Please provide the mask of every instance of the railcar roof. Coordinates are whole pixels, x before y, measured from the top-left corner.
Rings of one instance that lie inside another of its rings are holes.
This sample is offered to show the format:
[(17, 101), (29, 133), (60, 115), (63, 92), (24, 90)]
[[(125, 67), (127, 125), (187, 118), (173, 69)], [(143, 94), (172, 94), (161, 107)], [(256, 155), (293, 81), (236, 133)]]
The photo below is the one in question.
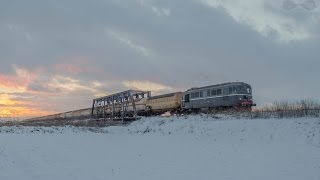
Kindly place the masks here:
[(188, 91), (192, 91), (202, 89), (216, 87), (229, 85), (234, 84), (249, 85), (249, 84), (242, 82), (227, 82), (229, 83), (225, 83), (213, 85), (201, 87), (194, 87), (190, 89), (186, 90)]

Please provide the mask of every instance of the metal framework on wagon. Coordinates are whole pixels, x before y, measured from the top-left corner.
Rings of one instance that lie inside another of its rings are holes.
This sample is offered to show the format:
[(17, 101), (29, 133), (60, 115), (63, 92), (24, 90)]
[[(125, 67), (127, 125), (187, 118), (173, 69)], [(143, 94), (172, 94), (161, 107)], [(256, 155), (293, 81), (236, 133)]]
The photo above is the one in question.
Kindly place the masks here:
[[(112, 120), (117, 119), (121, 119), (122, 121), (126, 118), (132, 118), (136, 119), (137, 115), (136, 102), (146, 97), (150, 97), (151, 95), (151, 91), (142, 91), (132, 90), (128, 90), (126, 91), (98, 98), (93, 100), (91, 115), (94, 119), (108, 119)], [(129, 113), (128, 108), (130, 106), (132, 106), (132, 109)]]

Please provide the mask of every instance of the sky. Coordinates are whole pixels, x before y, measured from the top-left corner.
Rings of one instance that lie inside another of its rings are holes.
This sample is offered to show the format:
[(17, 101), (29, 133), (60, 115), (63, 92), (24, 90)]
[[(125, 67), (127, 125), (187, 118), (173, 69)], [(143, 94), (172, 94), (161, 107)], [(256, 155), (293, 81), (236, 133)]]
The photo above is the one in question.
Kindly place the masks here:
[(151, 90), (153, 94), (159, 94), (177, 91), (184, 91), (192, 87), (206, 86), (219, 83), (239, 81), (249, 83), (253, 89), (253, 97), (258, 106), (281, 100), (292, 100), (310, 98), (320, 100), (319, 68), (320, 64), (320, 0), (175, 0), (52, 0), (0, 0), (0, 116), (38, 116), (90, 107), (93, 98), (102, 96), (129, 89)]

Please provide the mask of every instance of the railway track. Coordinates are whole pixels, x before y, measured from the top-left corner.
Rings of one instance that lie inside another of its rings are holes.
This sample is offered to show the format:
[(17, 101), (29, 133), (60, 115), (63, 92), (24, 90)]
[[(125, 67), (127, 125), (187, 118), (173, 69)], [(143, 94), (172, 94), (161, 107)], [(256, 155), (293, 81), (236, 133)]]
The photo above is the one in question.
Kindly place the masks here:
[(89, 120), (91, 119), (85, 120), (52, 120), (32, 121), (10, 121), (1, 123), (0, 126), (22, 126), (43, 127), (62, 127), (66, 126), (83, 127), (101, 127), (118, 126), (122, 126), (127, 125), (134, 121), (140, 119), (127, 118), (123, 120), (121, 119), (116, 119), (110, 120), (112, 119), (108, 119), (102, 120), (104, 119), (99, 119)]

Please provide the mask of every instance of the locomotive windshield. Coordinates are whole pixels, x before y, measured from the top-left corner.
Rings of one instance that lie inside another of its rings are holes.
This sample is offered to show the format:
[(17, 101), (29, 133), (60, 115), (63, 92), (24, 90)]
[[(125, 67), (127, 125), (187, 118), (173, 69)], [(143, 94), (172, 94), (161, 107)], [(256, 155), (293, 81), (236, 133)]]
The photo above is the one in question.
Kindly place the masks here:
[(251, 92), (251, 90), (248, 86), (247, 88), (247, 93), (250, 94)]
[(251, 94), (252, 92), (251, 87), (248, 85), (245, 86), (245, 90), (246, 92), (244, 93), (248, 94)]
[(238, 86), (238, 92), (237, 90), (238, 93), (247, 94), (252, 94), (252, 91), (251, 86), (247, 85), (240, 85), (242, 86)]

